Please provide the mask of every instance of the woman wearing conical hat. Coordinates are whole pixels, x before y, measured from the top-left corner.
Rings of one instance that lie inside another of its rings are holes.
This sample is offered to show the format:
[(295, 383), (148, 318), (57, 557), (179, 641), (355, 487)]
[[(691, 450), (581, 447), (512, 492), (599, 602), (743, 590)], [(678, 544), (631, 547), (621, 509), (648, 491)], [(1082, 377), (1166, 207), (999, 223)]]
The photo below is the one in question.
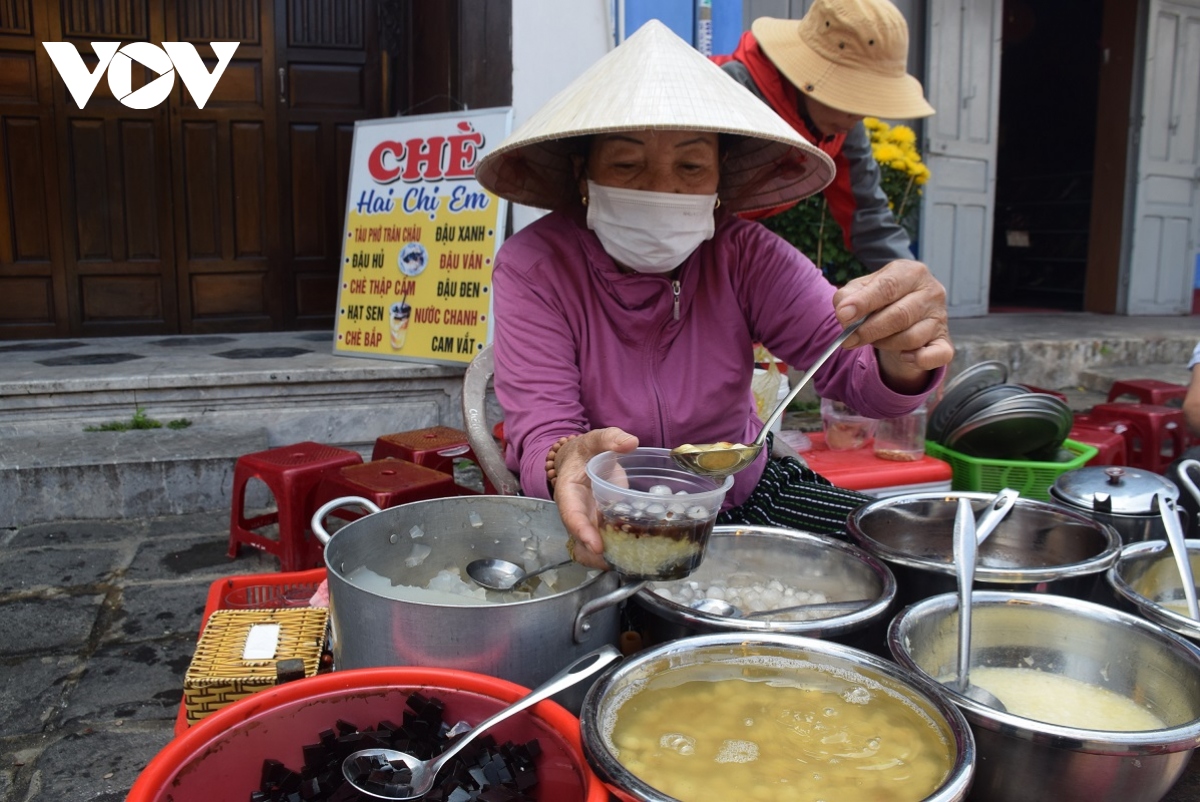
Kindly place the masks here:
[[(504, 412), (508, 462), (528, 496), (555, 499), (581, 563), (604, 565), (585, 463), (595, 454), (647, 446), (670, 448), (687, 443), (751, 442), (762, 428), (751, 390), (753, 343), (760, 342), (787, 364), (806, 369), (852, 320), (873, 314), (814, 378), (815, 390), (875, 418), (898, 417), (921, 405), (952, 359), (943, 287), (917, 262), (897, 262), (836, 291), (804, 255), (757, 223), (738, 218), (737, 212), (767, 208), (818, 192), (833, 176), (833, 164), (760, 101), (657, 21), (651, 21), (548, 102), (481, 162), (475, 176), (489, 190), (514, 202), (554, 210), (507, 240), (497, 254), (493, 274), (495, 392)], [(784, 526), (818, 532), (843, 533), (847, 517), (867, 497), (832, 486), (795, 459), (769, 459), (765, 449), (756, 462), (736, 475), (718, 522)]]

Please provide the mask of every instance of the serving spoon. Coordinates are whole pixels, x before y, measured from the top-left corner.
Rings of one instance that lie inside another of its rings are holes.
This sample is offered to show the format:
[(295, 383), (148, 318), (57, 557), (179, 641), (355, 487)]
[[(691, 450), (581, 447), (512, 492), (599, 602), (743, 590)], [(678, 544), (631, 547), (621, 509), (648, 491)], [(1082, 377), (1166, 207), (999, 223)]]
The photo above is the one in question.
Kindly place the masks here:
[(480, 558), (468, 563), (465, 570), (468, 576), (479, 585), (487, 589), (504, 592), (512, 590), (518, 585), (544, 572), (570, 564), (574, 561), (568, 559), (540, 567), (528, 573), (514, 562), (498, 558)]
[(359, 750), (347, 756), (342, 765), (343, 774), (348, 783), (360, 792), (374, 798), (389, 800), (411, 800), (421, 798), (433, 788), (438, 773), (467, 745), (486, 730), (537, 703), (597, 673), (622, 655), (613, 645), (606, 645), (580, 658), (522, 698), (484, 720), (462, 736), (438, 756), (425, 761), (398, 750), (379, 748)]
[(671, 450), (671, 456), (678, 465), (693, 473), (714, 478), (719, 481), (746, 468), (756, 459), (763, 448), (772, 425), (781, 417), (788, 406), (822, 366), (866, 320), (866, 315), (850, 324), (814, 363), (763, 423), (762, 430), (751, 444), (720, 443), (699, 445), (685, 444)]
[(1181, 580), (1189, 617), (1195, 620), (1200, 620), (1196, 588), (1185, 538), (1176, 507), (1165, 491), (1161, 490), (1155, 493), (1166, 534)]
[(779, 608), (743, 613), (741, 609), (724, 600), (712, 598), (696, 599), (688, 605), (691, 609), (713, 615), (731, 618), (743, 618), (748, 619), (772, 616), (797, 611), (828, 611), (832, 614), (822, 618), (851, 613), (863, 609), (873, 603), (873, 599), (861, 599), (800, 604)]
[(958, 598), (959, 637), (957, 677), (954, 684), (957, 691), (977, 702), (1005, 713), (1007, 708), (994, 694), (969, 682), (972, 592), (974, 581), (977, 542), (975, 520), (969, 499), (960, 496), (953, 531), (953, 548), (958, 578)]

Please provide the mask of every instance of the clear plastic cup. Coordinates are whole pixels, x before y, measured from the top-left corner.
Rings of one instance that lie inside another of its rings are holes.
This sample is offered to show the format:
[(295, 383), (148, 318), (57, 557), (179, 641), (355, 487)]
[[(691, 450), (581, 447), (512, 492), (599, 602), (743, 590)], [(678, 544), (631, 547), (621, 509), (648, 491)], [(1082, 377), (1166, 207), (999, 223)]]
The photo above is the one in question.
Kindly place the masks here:
[(854, 450), (867, 446), (875, 435), (878, 421), (858, 414), (854, 409), (842, 403), (828, 399), (821, 399), (821, 412), (826, 446), (831, 450), (837, 451)]
[(719, 484), (713, 479), (693, 474), (678, 466), (665, 448), (639, 448), (629, 453), (604, 452), (589, 460), (587, 468), (599, 514), (605, 558), (614, 570), (632, 579), (673, 580), (686, 577), (702, 562), (713, 527), (726, 493), (733, 483), (732, 475)]
[(905, 416), (897, 418), (880, 420), (876, 429), (874, 443), (874, 452), (877, 457), (895, 461), (916, 461), (921, 459), (925, 452), (925, 438), (927, 414), (924, 405)]

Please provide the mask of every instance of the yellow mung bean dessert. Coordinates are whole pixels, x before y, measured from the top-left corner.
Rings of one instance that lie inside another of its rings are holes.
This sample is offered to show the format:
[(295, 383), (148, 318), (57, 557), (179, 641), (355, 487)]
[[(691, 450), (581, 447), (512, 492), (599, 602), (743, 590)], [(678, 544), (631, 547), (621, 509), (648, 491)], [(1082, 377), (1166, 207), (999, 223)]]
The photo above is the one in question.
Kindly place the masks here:
[(977, 667), (970, 670), (970, 682), (991, 692), (1005, 705), (1009, 714), (1061, 726), (1104, 731), (1140, 731), (1162, 729), (1167, 725), (1158, 717), (1134, 700), (1106, 688), (1061, 675), (1030, 668)]
[(929, 715), (903, 694), (855, 672), (806, 662), (777, 660), (743, 666), (739, 677), (701, 663), (664, 671), (625, 693), (605, 726), (610, 748), (624, 767), (652, 787), (684, 802), (707, 800), (783, 800), (901, 802), (925, 799), (944, 782), (953, 764), (953, 744)]

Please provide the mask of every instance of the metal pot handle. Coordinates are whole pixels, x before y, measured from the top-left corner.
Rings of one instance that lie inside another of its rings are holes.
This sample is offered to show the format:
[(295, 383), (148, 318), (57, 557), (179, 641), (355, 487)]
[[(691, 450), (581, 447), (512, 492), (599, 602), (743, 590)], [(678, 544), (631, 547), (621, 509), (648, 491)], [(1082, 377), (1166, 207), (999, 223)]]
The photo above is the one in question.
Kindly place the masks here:
[(1175, 468), (1179, 483), (1183, 485), (1191, 494), (1196, 501), (1200, 506), (1200, 490), (1190, 476), (1189, 471), (1194, 468), (1200, 473), (1200, 461), (1193, 459), (1186, 459), (1179, 462)]
[(339, 507), (355, 504), (362, 506), (372, 513), (380, 512), (381, 508), (368, 499), (356, 496), (349, 496), (335, 499), (321, 506), (314, 514), (311, 521), (311, 528), (314, 534), (323, 545), (327, 545), (332, 537), (325, 529), (323, 525), (324, 517), (331, 511)]
[(582, 606), (577, 614), (574, 625), (574, 639), (576, 643), (583, 643), (591, 629), (590, 617), (595, 613), (612, 605), (620, 602), (639, 592), (648, 584), (645, 580), (621, 586), (616, 590), (587, 602)]

